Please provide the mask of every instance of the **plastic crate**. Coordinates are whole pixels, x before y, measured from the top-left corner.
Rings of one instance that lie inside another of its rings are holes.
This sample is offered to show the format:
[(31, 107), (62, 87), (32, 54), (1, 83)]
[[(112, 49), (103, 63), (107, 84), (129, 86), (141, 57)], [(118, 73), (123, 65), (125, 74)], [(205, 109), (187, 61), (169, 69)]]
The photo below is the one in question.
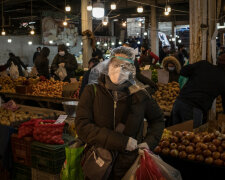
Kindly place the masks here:
[(60, 174), (52, 174), (41, 171), (37, 169), (32, 168), (32, 180), (60, 180)]
[(11, 137), (11, 142), (13, 157), (14, 162), (22, 164), (27, 166), (31, 166), (31, 144), (33, 139), (30, 137), (25, 137), (20, 139), (17, 134), (13, 134)]
[(32, 176), (31, 175), (31, 168), (17, 163), (14, 164), (13, 175), (13, 180), (31, 180)]
[(42, 171), (54, 174), (59, 174), (66, 157), (65, 156), (65, 147), (69, 142), (73, 140), (74, 139), (68, 136), (64, 137), (64, 141), (67, 142), (66, 144), (62, 145), (50, 145), (41, 143), (36, 141), (32, 143), (31, 148), (31, 154), (32, 168), (35, 168)]

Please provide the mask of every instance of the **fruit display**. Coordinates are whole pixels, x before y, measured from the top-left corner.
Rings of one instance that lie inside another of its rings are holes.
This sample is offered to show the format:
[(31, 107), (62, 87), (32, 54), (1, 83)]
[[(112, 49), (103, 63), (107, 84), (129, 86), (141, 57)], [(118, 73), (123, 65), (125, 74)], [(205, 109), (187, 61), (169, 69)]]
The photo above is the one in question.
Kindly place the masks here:
[(223, 111), (222, 100), (221, 96), (219, 96), (216, 101), (216, 113), (222, 113)]
[(154, 81), (156, 84), (158, 81), (158, 74), (156, 69), (153, 69), (152, 72), (152, 79), (151, 77), (152, 81)]
[(160, 84), (158, 85), (159, 89), (156, 92), (153, 97), (155, 98), (161, 109), (165, 112), (171, 112), (172, 110), (173, 105), (180, 91), (179, 86), (180, 85), (176, 82), (171, 82), (173, 83), (164, 84)]
[(41, 81), (33, 85), (33, 91), (32, 95), (37, 96), (56, 97), (62, 97), (62, 93), (63, 87), (64, 85), (68, 84), (68, 82), (56, 81), (52, 79), (44, 81)]
[(15, 93), (15, 86), (13, 80), (8, 76), (3, 76), (5, 77), (0, 77), (0, 85), (1, 87), (0, 92), (7, 93)]
[(185, 131), (181, 132), (182, 131), (176, 131), (170, 136), (163, 136), (159, 144), (154, 150), (155, 153), (159, 154), (168, 155), (174, 157), (183, 159), (187, 159), (193, 161), (203, 162), (207, 164), (212, 164), (220, 166), (225, 166), (225, 134), (221, 134), (220, 132), (216, 131), (215, 133), (211, 133), (205, 132), (197, 133)]

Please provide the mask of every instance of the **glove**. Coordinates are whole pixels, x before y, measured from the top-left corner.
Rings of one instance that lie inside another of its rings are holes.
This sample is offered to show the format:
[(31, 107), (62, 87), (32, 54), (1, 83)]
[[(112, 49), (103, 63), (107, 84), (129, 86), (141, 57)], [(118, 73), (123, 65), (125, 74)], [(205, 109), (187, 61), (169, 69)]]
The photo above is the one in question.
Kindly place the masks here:
[(138, 144), (138, 148), (143, 149), (149, 149), (149, 147), (147, 143), (146, 142), (142, 142), (144, 143)]
[(126, 148), (127, 151), (135, 151), (133, 150), (137, 149), (137, 140), (134, 139), (130, 137), (129, 138)]
[(64, 67), (65, 65), (65, 63), (61, 63), (60, 62), (59, 67)]

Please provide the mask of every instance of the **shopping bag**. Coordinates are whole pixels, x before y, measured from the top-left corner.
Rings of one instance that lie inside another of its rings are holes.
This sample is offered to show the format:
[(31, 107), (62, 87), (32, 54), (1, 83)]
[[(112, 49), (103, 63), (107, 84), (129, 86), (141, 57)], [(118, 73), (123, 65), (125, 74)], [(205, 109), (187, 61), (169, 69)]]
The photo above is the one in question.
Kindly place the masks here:
[(79, 145), (78, 146), (79, 142), (77, 142), (71, 146), (66, 147), (65, 149), (66, 155), (66, 159), (63, 166), (61, 173), (61, 180), (84, 180), (84, 177), (81, 165), (81, 157), (85, 146)]
[(67, 76), (67, 72), (65, 68), (66, 67), (59, 66), (59, 67), (55, 73), (60, 79), (62, 82)]
[(9, 70), (10, 76), (12, 79), (17, 79), (19, 77), (19, 73), (18, 68), (12, 61), (12, 63)]

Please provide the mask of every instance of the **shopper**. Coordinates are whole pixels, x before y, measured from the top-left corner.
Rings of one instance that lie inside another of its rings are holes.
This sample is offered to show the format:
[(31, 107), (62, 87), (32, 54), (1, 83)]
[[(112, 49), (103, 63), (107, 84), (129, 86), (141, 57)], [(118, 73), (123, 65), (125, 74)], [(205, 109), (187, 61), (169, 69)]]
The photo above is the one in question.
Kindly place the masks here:
[(35, 63), (36, 57), (40, 54), (41, 50), (41, 47), (37, 47), (37, 51), (34, 53), (33, 58), (33, 63)]
[(168, 56), (169, 56), (169, 46), (162, 46), (164, 47), (160, 50), (159, 55), (159, 63), (161, 64), (164, 58)]
[(180, 74), (181, 66), (179, 62), (175, 57), (171, 56), (168, 56), (164, 58), (162, 62), (162, 63), (164, 70), (168, 71), (169, 73), (169, 82), (174, 82), (172, 81), (178, 82)]
[(104, 60), (102, 51), (96, 47), (93, 48), (92, 57), (95, 58), (99, 59), (99, 61), (100, 61)]
[[(110, 60), (103, 62), (94, 67), (101, 71), (98, 84), (86, 86), (82, 95), (77, 109), (75, 122), (76, 126), (76, 130), (79, 138), (87, 144), (87, 147), (92, 146), (101, 147), (114, 152), (118, 152), (118, 153), (110, 178), (116, 180), (121, 179), (134, 162), (138, 155), (138, 147), (149, 147), (151, 151), (159, 143), (164, 127), (163, 114), (156, 102), (151, 97), (144, 87), (135, 78), (135, 67), (133, 63), (135, 57), (131, 48), (119, 47), (112, 51)], [(146, 137), (143, 136), (144, 118), (146, 118), (148, 123), (148, 131)]]
[(23, 73), (23, 69), (26, 70), (27, 70), (27, 66), (21, 61), (20, 57), (16, 56), (12, 53), (9, 53), (9, 59), (6, 64), (7, 69), (8, 68), (11, 68), (12, 64), (16, 65), (18, 68), (19, 76), (25, 76), (24, 71)]
[(151, 53), (151, 48), (147, 48), (149, 47), (146, 45), (142, 45), (141, 48), (141, 53), (139, 62), (142, 67), (144, 67), (146, 65), (150, 65), (155, 64), (159, 61), (159, 57), (152, 52)]
[[(63, 44), (62, 44), (58, 46), (58, 53), (55, 57), (52, 63), (51, 68), (51, 72), (55, 77), (56, 81), (57, 80), (63, 79), (63, 81), (67, 81), (69, 82), (71, 77), (72, 78), (75, 77), (75, 71), (77, 68), (78, 67), (77, 62), (75, 57), (67, 51), (67, 47)], [(60, 66), (60, 68), (65, 68), (67, 75), (64, 79), (60, 71), (58, 71)]]
[(48, 78), (50, 77), (49, 70), (49, 62), (48, 57), (50, 52), (49, 48), (45, 47), (41, 50), (41, 51), (39, 55), (37, 57), (35, 61), (35, 66), (37, 70), (38, 74), (38, 76), (46, 76), (44, 77)]
[(189, 59), (189, 56), (183, 44), (180, 44), (178, 47), (178, 51), (176, 55), (175, 55), (178, 60), (179, 60), (181, 67), (183, 67), (188, 59)]
[(176, 100), (173, 107), (173, 124), (180, 123), (189, 120), (194, 120), (194, 126), (195, 128), (203, 124), (203, 115), (206, 115), (213, 103), (214, 99), (220, 95), (222, 95), (223, 105), (223, 110), (225, 107), (225, 55), (218, 57), (218, 66), (213, 65), (207, 61), (203, 60), (198, 62), (194, 64), (186, 65), (188, 66), (183, 67), (180, 74), (185, 77), (187, 77), (190, 79), (188, 81), (181, 90), (179, 95)]
[(85, 73), (83, 77), (81, 86), (79, 94), (80, 98), (81, 96), (81, 95), (86, 85), (88, 84), (89, 80), (90, 73), (92, 68), (94, 67), (100, 62), (99, 59), (95, 58), (91, 58), (88, 63), (88, 68), (89, 70)]

